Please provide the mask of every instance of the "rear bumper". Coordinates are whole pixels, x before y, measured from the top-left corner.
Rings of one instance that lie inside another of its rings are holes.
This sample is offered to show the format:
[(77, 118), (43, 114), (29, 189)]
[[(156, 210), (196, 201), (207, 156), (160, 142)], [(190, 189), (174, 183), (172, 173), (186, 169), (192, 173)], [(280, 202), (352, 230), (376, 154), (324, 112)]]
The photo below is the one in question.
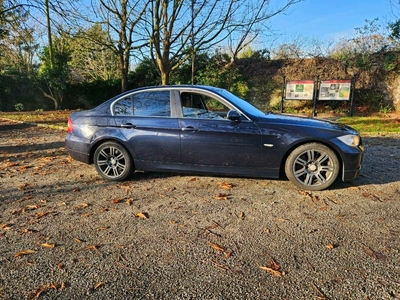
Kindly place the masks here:
[(69, 154), (72, 158), (76, 160), (87, 164), (91, 164), (90, 149), (88, 144), (83, 143), (81, 139), (77, 139), (76, 137), (69, 133), (68, 134), (65, 141), (66, 148)]

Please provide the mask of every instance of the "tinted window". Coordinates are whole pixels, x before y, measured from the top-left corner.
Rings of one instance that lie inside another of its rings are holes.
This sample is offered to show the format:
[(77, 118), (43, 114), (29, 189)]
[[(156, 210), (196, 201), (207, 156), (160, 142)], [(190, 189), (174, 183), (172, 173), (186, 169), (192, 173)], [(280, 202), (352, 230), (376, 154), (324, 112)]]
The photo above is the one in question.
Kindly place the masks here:
[(134, 116), (154, 116), (169, 117), (171, 112), (170, 109), (170, 91), (160, 91), (158, 92), (144, 92), (133, 95), (133, 112)]
[(129, 97), (128, 97), (120, 100), (113, 104), (113, 115), (120, 116), (132, 116), (133, 114), (133, 110), (132, 99)]
[(160, 91), (158, 92), (144, 92), (128, 96), (128, 97), (119, 100), (113, 104), (113, 115), (120, 116), (153, 116), (170, 117), (170, 91)]
[(214, 119), (224, 119), (229, 109), (219, 101), (208, 96), (195, 93), (184, 92), (181, 93), (181, 97), (182, 111), (183, 117), (191, 118)]

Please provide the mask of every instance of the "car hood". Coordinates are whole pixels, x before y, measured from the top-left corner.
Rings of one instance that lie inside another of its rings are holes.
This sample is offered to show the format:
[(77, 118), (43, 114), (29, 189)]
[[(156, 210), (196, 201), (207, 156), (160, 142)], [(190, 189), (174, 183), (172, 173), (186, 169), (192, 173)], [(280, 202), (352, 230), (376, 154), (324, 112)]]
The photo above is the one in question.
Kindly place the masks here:
[(261, 124), (265, 123), (270, 124), (277, 124), (290, 126), (314, 128), (333, 131), (340, 131), (355, 134), (357, 134), (357, 131), (350, 127), (346, 125), (331, 121), (327, 120), (321, 120), (307, 117), (303, 117), (287, 115), (283, 115), (277, 114), (269, 113), (264, 116), (257, 118), (257, 122)]

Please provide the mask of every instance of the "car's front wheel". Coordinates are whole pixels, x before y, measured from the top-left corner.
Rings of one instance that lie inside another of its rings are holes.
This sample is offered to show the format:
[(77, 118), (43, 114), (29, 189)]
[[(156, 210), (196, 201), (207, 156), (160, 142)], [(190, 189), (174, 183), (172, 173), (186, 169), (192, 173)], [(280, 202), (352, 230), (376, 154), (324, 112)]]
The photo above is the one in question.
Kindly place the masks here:
[(131, 173), (133, 168), (132, 164), (132, 160), (129, 154), (125, 148), (121, 145), (115, 142), (105, 142), (99, 146), (96, 150), (94, 154), (94, 164), (97, 171), (104, 179), (116, 181), (120, 181), (126, 179)]
[(336, 154), (331, 149), (324, 145), (317, 143), (308, 143), (300, 146), (291, 152), (286, 161), (285, 166), (285, 173), (289, 180), (298, 187), (305, 190), (318, 191), (328, 188), (336, 179), (339, 173), (340, 168), (339, 161)]

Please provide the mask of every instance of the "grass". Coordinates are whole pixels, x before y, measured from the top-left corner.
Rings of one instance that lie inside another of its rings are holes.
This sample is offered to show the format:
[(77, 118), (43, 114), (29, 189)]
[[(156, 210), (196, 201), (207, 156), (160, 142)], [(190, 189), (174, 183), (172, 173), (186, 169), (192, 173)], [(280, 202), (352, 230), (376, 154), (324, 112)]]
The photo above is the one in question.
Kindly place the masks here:
[(0, 118), (10, 119), (15, 120), (22, 122), (41, 124), (44, 124), (56, 127), (66, 127), (67, 125), (68, 116), (73, 112), (71, 111), (37, 111), (33, 112), (0, 112)]
[[(356, 129), (362, 134), (369, 134), (400, 133), (400, 114), (392, 114), (388, 115), (370, 116), (363, 116), (343, 117), (338, 119), (337, 121), (350, 126)], [(23, 122), (42, 124), (59, 127), (67, 127), (67, 120), (72, 111), (36, 111), (34, 112), (0, 112), (0, 118), (4, 118), (16, 120)]]
[(350, 126), (359, 131), (361, 134), (366, 133), (372, 134), (391, 133), (400, 133), (400, 115), (395, 116), (390, 118), (390, 115), (385, 115), (383, 116), (356, 117), (343, 117), (337, 120), (339, 122)]

